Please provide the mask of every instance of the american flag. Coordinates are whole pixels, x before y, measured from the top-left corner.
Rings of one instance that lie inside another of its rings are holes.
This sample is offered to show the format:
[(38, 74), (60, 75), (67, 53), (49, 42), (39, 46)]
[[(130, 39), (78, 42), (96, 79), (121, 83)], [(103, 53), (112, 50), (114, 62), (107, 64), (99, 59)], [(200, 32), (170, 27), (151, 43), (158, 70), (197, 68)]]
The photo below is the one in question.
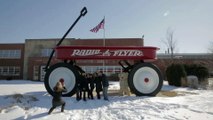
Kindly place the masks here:
[(100, 29), (104, 29), (104, 27), (105, 19), (103, 19), (99, 24), (89, 31), (97, 33), (99, 30)]

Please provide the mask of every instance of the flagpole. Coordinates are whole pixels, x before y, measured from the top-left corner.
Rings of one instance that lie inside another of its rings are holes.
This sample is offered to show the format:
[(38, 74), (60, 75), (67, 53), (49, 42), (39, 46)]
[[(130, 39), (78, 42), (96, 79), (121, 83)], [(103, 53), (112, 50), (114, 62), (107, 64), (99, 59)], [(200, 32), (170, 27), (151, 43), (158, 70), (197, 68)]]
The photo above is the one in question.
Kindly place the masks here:
[[(99, 30), (99, 29), (103, 29), (103, 42), (102, 46), (105, 47), (106, 46), (105, 39), (105, 24), (104, 26), (105, 22), (105, 17), (104, 15), (104, 19), (96, 26), (89, 31), (97, 33)], [(105, 70), (104, 71), (105, 62), (106, 61), (102, 60), (103, 62), (103, 67), (102, 65), (103, 69), (103, 73)]]
[(106, 46), (105, 39), (105, 15), (104, 18), (104, 22), (103, 35), (103, 46)]
[[(103, 34), (103, 46), (105, 47), (106, 46), (105, 39), (105, 15), (104, 17), (104, 21)], [(105, 67), (105, 60), (103, 60), (103, 73), (105, 73), (106, 72)]]

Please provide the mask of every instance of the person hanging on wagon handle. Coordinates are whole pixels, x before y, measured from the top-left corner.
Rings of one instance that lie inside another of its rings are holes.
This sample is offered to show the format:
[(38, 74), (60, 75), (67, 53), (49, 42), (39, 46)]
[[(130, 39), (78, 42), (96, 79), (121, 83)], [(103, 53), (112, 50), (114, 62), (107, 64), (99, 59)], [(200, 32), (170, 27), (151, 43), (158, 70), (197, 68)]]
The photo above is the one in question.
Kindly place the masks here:
[(61, 97), (62, 96), (62, 92), (67, 92), (67, 90), (64, 83), (64, 79), (60, 79), (56, 84), (54, 88), (53, 87), (54, 93), (52, 101), (52, 106), (49, 111), (48, 114), (52, 114), (51, 113), (56, 107), (61, 106), (61, 112), (64, 112), (64, 108), (66, 103), (65, 102)]

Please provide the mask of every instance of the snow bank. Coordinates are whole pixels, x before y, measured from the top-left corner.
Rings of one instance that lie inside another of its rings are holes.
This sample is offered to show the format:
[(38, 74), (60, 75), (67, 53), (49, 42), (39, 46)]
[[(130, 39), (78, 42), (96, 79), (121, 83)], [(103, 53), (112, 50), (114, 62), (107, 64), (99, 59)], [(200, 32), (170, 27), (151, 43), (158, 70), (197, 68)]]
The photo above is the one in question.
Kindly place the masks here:
[[(66, 101), (65, 113), (61, 113), (59, 108), (53, 111), (52, 115), (47, 115), (48, 110), (51, 106), (51, 101), (52, 97), (48, 95), (46, 91), (42, 82), (36, 82), (21, 80), (23, 81), (0, 81), (0, 102), (1, 100), (0, 109), (0, 120), (15, 119), (19, 120), (26, 119), (49, 119), (56, 120), (60, 119), (75, 120), (144, 120), (151, 120), (155, 119), (162, 120), (174, 120), (178, 119), (185, 120), (202, 120), (200, 119), (213, 120), (213, 92), (209, 90), (196, 90), (185, 88), (178, 88), (170, 86), (165, 84), (162, 89), (164, 91), (174, 91), (178, 93), (178, 95), (173, 97), (137, 97), (133, 95), (131, 96), (109, 96), (110, 101), (99, 100), (97, 99), (77, 102), (74, 97), (67, 97), (63, 99)], [(110, 83), (110, 90), (118, 90), (119, 88), (118, 83)], [(21, 97), (20, 98), (19, 102), (16, 101), (17, 96)], [(11, 96), (17, 95), (15, 98)]]

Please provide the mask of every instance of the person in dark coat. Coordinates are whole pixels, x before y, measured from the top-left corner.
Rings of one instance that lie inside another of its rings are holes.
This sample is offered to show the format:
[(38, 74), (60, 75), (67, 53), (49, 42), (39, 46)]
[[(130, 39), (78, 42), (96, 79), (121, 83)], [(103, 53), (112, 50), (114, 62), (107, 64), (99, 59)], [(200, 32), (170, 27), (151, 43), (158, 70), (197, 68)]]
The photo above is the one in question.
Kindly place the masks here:
[(83, 94), (83, 100), (86, 101), (86, 92), (87, 94), (89, 89), (88, 86), (88, 82), (86, 78), (86, 73), (82, 73), (82, 76), (81, 80), (82, 78), (81, 87)]
[(89, 100), (90, 99), (95, 99), (93, 97), (94, 83), (94, 78), (92, 74), (87, 74), (88, 88), (89, 86), (88, 95)]
[(97, 97), (99, 99), (101, 99), (100, 92), (103, 90), (102, 85), (102, 81), (101, 77), (98, 76), (98, 73), (93, 74), (95, 75), (95, 77), (94, 81), (96, 89)]
[(77, 82), (76, 95), (76, 100), (78, 101), (82, 99), (82, 86), (81, 88), (82, 82), (82, 78), (81, 74), (78, 80), (77, 78)]
[(103, 92), (104, 100), (108, 100), (108, 91), (109, 83), (108, 78), (107, 80), (105, 73), (104, 75), (102, 71), (100, 71), (99, 70), (98, 75), (100, 78), (102, 82), (103, 88)]
[(49, 111), (48, 114), (52, 114), (51, 113), (56, 107), (61, 106), (61, 112), (64, 112), (64, 108), (66, 103), (64, 102), (66, 101), (62, 100), (61, 95), (62, 97), (62, 92), (67, 92), (67, 91), (64, 85), (64, 81), (62, 78), (60, 81), (56, 83), (55, 87), (53, 88), (54, 92), (53, 98), (52, 101), (52, 106)]

